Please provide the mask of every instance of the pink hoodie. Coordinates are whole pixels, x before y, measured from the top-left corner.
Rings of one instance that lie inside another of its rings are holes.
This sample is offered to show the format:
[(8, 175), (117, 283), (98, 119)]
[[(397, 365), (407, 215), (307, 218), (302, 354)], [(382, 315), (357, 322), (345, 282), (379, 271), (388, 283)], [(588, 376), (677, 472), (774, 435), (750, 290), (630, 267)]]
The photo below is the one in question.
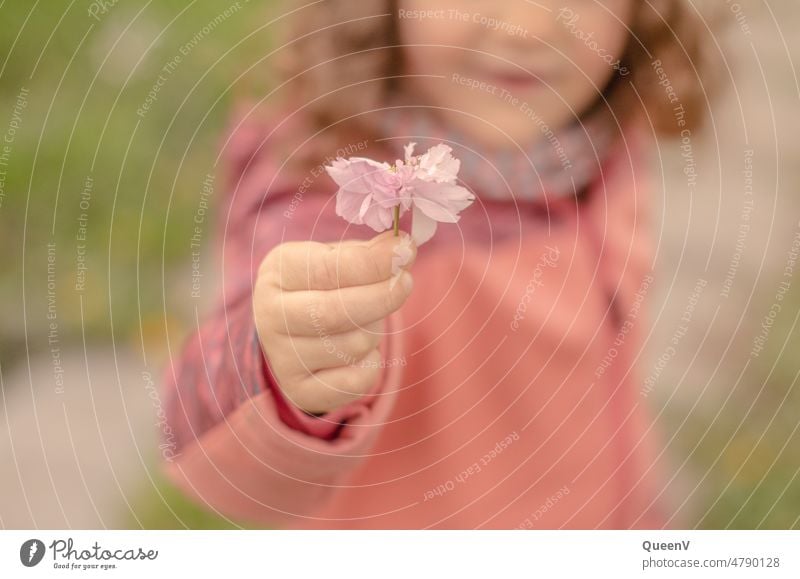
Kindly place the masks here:
[[(251, 309), (252, 286), (260, 260), (272, 246), (288, 240), (339, 240), (349, 225), (334, 214), (333, 185), (323, 174), (299, 196), (297, 183), (279, 183), (280, 159), (266, 158), (260, 147), (275, 126), (251, 119), (235, 129), (224, 153), (230, 180), (228, 198), (220, 211), (223, 258), (223, 301), (167, 370), (165, 391), (176, 457), (163, 463), (170, 479), (195, 500), (224, 515), (264, 526), (298, 528), (660, 528), (666, 520), (659, 504), (660, 478), (652, 432), (634, 365), (641, 348), (646, 296), (652, 284), (645, 227), (647, 215), (628, 144), (623, 143), (604, 166), (602, 177), (579, 202), (573, 199), (549, 204), (479, 200), (463, 214), (459, 225), (442, 224), (433, 240), (420, 248), (413, 270), (416, 288), (401, 312), (391, 318), (384, 346), (386, 369), (372, 394), (317, 419), (295, 409), (281, 396), (259, 346)], [(372, 237), (371, 230), (351, 226), (344, 237)]]

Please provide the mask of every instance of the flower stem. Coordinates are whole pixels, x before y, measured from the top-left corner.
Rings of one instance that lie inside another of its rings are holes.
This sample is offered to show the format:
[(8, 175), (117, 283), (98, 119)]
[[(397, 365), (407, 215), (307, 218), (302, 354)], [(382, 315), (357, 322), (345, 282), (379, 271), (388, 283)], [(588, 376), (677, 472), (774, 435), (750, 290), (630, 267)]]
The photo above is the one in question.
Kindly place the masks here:
[(399, 227), (400, 209), (399, 205), (394, 207), (394, 235), (395, 237), (399, 237)]

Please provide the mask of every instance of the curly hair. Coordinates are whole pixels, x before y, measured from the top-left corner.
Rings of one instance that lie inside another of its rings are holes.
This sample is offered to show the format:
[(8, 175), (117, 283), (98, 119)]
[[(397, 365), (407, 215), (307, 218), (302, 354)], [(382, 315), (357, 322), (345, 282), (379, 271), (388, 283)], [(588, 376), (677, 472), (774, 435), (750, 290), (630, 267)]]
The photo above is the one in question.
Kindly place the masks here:
[[(282, 97), (294, 107), (303, 107), (312, 127), (322, 132), (316, 142), (330, 152), (355, 138), (374, 137), (369, 122), (363, 119), (363, 112), (382, 108), (392, 91), (402, 90), (403, 54), (398, 31), (398, 0), (324, 0), (303, 6), (295, 0), (283, 0), (281, 9), (293, 8), (283, 32), (275, 63), (279, 79), (283, 82)], [(672, 136), (699, 126), (706, 115), (709, 87), (704, 83), (705, 55), (701, 53), (700, 18), (684, 0), (637, 0), (628, 41), (620, 63), (631, 73), (625, 76), (615, 74), (598, 98), (599, 105), (608, 106), (622, 124), (644, 116), (660, 136)], [(683, 109), (682, 124), (676, 123), (675, 108), (680, 104)]]

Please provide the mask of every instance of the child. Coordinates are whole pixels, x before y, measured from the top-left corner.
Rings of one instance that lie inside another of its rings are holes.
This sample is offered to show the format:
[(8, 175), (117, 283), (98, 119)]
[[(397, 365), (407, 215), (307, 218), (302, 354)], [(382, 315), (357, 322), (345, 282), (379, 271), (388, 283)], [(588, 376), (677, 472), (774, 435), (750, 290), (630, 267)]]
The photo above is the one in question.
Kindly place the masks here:
[[(647, 235), (647, 195), (639, 184), (645, 135), (689, 132), (701, 117), (692, 21), (679, 0), (545, 3), (449, 0), (331, 1), (287, 9), (290, 35), (278, 54), (285, 83), (265, 98), (267, 115), (243, 105), (222, 148), (230, 185), (220, 219), (224, 261), (221, 305), (167, 369), (168, 415), (176, 446), (165, 466), (172, 480), (197, 501), (223, 515), (273, 528), (661, 528), (667, 521), (653, 420), (647, 415), (636, 365), (646, 334), (643, 316), (653, 279)], [(459, 178), (478, 198), (456, 224), (441, 224), (434, 238), (395, 265), (407, 238), (348, 224), (336, 214), (335, 186), (322, 167), (338, 156), (362, 156), (392, 163), (412, 140), (420, 152), (443, 141), (462, 162)]]

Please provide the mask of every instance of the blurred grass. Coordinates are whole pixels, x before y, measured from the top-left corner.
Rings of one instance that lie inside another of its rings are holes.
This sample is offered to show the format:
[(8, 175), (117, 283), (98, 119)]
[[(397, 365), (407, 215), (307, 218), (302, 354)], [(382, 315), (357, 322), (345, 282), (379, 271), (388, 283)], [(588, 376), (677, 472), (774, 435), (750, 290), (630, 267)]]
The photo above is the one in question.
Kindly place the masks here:
[[(191, 279), (190, 239), (204, 179), (208, 173), (216, 173), (218, 187), (224, 176), (214, 168), (221, 131), (233, 99), (254, 91), (262, 93), (271, 80), (261, 75), (262, 65), (245, 78), (239, 76), (266, 54), (271, 44), (263, 13), (270, 3), (237, 3), (241, 7), (203, 32), (203, 28), (237, 2), (158, 0), (127, 0), (113, 4), (97, 21), (88, 14), (89, 2), (20, 2), (0, 2), (0, 140), (5, 135), (21, 91), (28, 90), (20, 127), (13, 141), (0, 212), (0, 238), (7, 255), (0, 263), (0, 364), (5, 371), (26, 358), (48, 350), (47, 244), (54, 244), (58, 346), (80, 348), (85, 334), (86, 342), (143, 347), (154, 370), (164, 358), (166, 326), (176, 346), (193, 320), (193, 304), (185, 299)], [(152, 488), (143, 491), (134, 508), (147, 528), (227, 528), (224, 520), (211, 516), (158, 478), (169, 508)], [(86, 233), (87, 282), (83, 293), (75, 290), (81, 193), (89, 176), (93, 181)], [(210, 271), (213, 221), (207, 219), (204, 228), (203, 266)], [(166, 78), (151, 109), (142, 117), (137, 113), (161, 74)], [(174, 70), (165, 75), (163, 67), (178, 56), (182, 59)], [(180, 51), (199, 33), (204, 36), (192, 49)]]
[(133, 513), (127, 511), (123, 528), (134, 529), (138, 528), (162, 530), (167, 529), (221, 530), (238, 529), (252, 529), (259, 528), (238, 521), (232, 522), (210, 511), (190, 500), (167, 481), (154, 467), (151, 471), (154, 476), (155, 484), (143, 488), (132, 502)]
[[(668, 404), (663, 421), (663, 430), (675, 438), (669, 450), (674, 465), (679, 465), (688, 457), (687, 466), (689, 487), (681, 490), (680, 500), (688, 499), (678, 513), (687, 526), (705, 529), (800, 529), (800, 422), (798, 418), (800, 391), (796, 354), (800, 349), (800, 330), (795, 326), (800, 308), (800, 291), (796, 288), (787, 295), (783, 307), (784, 315), (777, 318), (763, 352), (754, 359), (738, 384), (712, 385), (712, 389), (723, 393), (722, 404), (701, 398), (696, 410)], [(693, 388), (699, 393), (704, 386), (682, 384), (682, 388)], [(760, 309), (767, 314), (768, 304)]]
[[(216, 64), (226, 51), (264, 23), (257, 5), (241, 3), (242, 8), (213, 28), (185, 57), (179, 50), (232, 3), (135, 0), (117, 3), (98, 22), (88, 15), (88, 1), (57, 6), (42, 2), (7, 2), (1, 7), (0, 54), (6, 60), (0, 74), (0, 130), (3, 134), (22, 87), (30, 91), (20, 129), (13, 144), (1, 215), (0, 239), (11, 255), (0, 262), (0, 293), (17, 298), (3, 301), (0, 312), (6, 321), (0, 328), (0, 355), (8, 367), (20, 354), (26, 334), (30, 351), (43, 348), (47, 321), (44, 315), (46, 243), (57, 244), (58, 325), (62, 343), (80, 335), (81, 309), (74, 287), (80, 195), (88, 176), (94, 179), (86, 240), (88, 273), (82, 311), (87, 340), (110, 338), (110, 313), (116, 339), (138, 341), (139, 321), (163, 312), (161, 284), (163, 266), (166, 280), (186, 268), (192, 223), (204, 177), (214, 169), (219, 134), (234, 93), (241, 94), (257, 87), (254, 75), (244, 82), (236, 77), (266, 52), (268, 31), (259, 32)], [(175, 71), (168, 75), (151, 109), (142, 119), (137, 113), (165, 65), (177, 55), (183, 58)], [(24, 297), (30, 305), (23, 320), (17, 304), (23, 293), (20, 273), (24, 264), (26, 275)], [(138, 288), (139, 304), (132, 301), (130, 288)], [(204, 234), (206, 243), (210, 236), (210, 223)]]

